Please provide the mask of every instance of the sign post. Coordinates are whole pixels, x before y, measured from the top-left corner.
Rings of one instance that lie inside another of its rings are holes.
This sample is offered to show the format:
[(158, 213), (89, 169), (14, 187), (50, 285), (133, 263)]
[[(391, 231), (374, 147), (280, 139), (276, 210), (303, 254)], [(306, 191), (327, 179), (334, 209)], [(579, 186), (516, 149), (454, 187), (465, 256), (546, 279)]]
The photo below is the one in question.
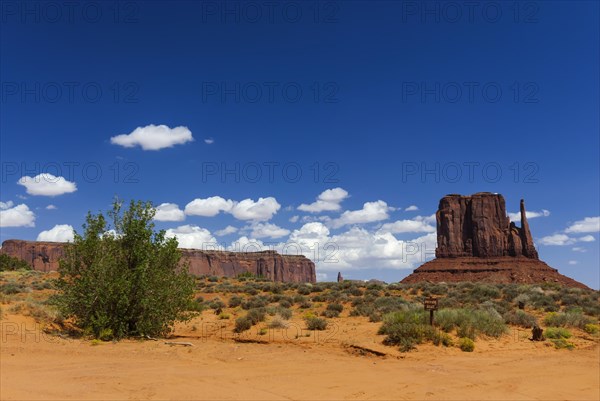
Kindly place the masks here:
[(434, 311), (438, 309), (438, 299), (433, 297), (427, 297), (424, 301), (424, 308), (425, 310), (430, 312), (430, 325), (433, 325), (434, 315)]

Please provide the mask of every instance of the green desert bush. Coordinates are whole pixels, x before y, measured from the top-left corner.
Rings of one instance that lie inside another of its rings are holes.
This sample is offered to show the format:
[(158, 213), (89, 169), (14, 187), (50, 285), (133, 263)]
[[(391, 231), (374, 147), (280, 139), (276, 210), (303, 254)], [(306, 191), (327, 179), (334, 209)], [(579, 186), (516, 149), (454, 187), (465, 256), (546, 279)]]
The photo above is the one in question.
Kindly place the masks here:
[(571, 350), (575, 348), (575, 344), (571, 343), (573, 342), (568, 341), (564, 338), (560, 338), (556, 339), (551, 339), (551, 341), (557, 349), (566, 349)]
[(534, 316), (527, 313), (522, 310), (514, 310), (508, 312), (504, 314), (504, 321), (508, 324), (510, 324), (526, 328), (531, 328), (537, 324), (537, 318)]
[(15, 281), (10, 281), (1, 285), (0, 286), (0, 293), (6, 294), (7, 295), (11, 295), (21, 293), (27, 293), (32, 291), (33, 290), (29, 287), (21, 283), (19, 283)]
[(241, 333), (250, 329), (253, 325), (252, 321), (247, 316), (243, 316), (236, 319), (235, 323), (234, 332), (239, 333)]
[(241, 305), (243, 309), (247, 310), (255, 308), (261, 308), (267, 306), (269, 303), (269, 299), (265, 296), (259, 295), (257, 296), (251, 297), (246, 300), (247, 301), (242, 302), (242, 305)]
[(545, 337), (551, 339), (556, 339), (563, 338), (567, 339), (571, 337), (572, 333), (568, 330), (566, 328), (560, 327), (548, 327), (544, 332)]
[(339, 317), (339, 315), (343, 310), (343, 305), (338, 303), (334, 303), (332, 304), (328, 304), (328, 305), (325, 311), (323, 311), (322, 315), (326, 317), (332, 318), (335, 317)]
[(178, 265), (181, 255), (176, 238), (166, 239), (164, 231), (155, 232), (153, 220), (156, 211), (150, 203), (132, 201), (127, 210), (122, 210), (122, 202), (115, 201), (108, 215), (112, 221), (111, 227), (102, 213), (95, 215), (88, 213), (82, 235), (75, 233), (74, 242), (65, 248), (66, 253), (59, 266), (59, 278), (56, 283), (58, 289), (57, 302), (64, 316), (73, 318), (76, 325), (98, 337), (103, 330), (110, 329), (116, 339), (136, 335), (166, 335), (171, 329), (175, 321), (186, 320), (192, 316), (189, 312), (192, 302), (195, 280), (188, 272), (187, 266)]
[(309, 295), (311, 292), (311, 288), (305, 285), (303, 285), (297, 289), (298, 294), (301, 295)]
[(31, 270), (31, 267), (28, 263), (21, 259), (10, 256), (6, 254), (0, 254), (0, 271), (6, 271), (27, 270)]
[(307, 309), (311, 307), (312, 305), (311, 301), (305, 300), (301, 302), (300, 301), (299, 307), (303, 309)]
[(435, 324), (441, 329), (446, 332), (452, 332), (455, 328), (459, 337), (468, 337), (475, 340), (477, 336), (481, 334), (493, 337), (499, 337), (508, 330), (504, 323), (504, 319), (494, 310), (489, 310), (469, 309), (463, 308), (461, 309), (443, 309), (437, 312), (435, 319)]
[(212, 310), (222, 309), (226, 307), (226, 305), (220, 298), (216, 297), (208, 303), (209, 308), (214, 309)]
[(229, 298), (228, 305), (230, 308), (234, 308), (239, 306), (242, 304), (243, 300), (243, 298), (239, 296), (235, 295)]
[(432, 339), (433, 343), (437, 346), (442, 345), (446, 347), (449, 347), (454, 345), (454, 343), (451, 337), (446, 333), (442, 331), (436, 330), (433, 335)]
[(595, 323), (594, 319), (584, 315), (580, 310), (571, 310), (573, 311), (561, 312), (552, 312), (547, 315), (544, 320), (544, 323), (549, 326), (566, 327), (575, 327), (583, 329), (586, 324), (591, 324)]
[(597, 335), (600, 331), (600, 326), (597, 324), (593, 324), (589, 323), (584, 326), (583, 329), (586, 333), (593, 335)]
[(272, 329), (281, 329), (286, 328), (289, 326), (288, 325), (282, 317), (276, 316), (268, 323), (268, 327)]
[(326, 320), (326, 319), (321, 318), (314, 316), (309, 316), (305, 318), (305, 320), (306, 326), (308, 330), (324, 330), (326, 329), (328, 324)]
[(462, 351), (467, 352), (473, 352), (475, 345), (474, 341), (472, 339), (465, 337), (464, 337), (459, 340), (459, 346)]
[(280, 306), (270, 306), (266, 308), (267, 313), (271, 316), (278, 315), (283, 318), (287, 320), (291, 318), (292, 316), (292, 310), (288, 308), (285, 308), (279, 305)]
[(254, 325), (265, 320), (266, 315), (266, 311), (265, 308), (256, 308), (254, 309), (250, 309), (247, 314), (246, 316), (252, 323), (252, 325)]
[(433, 327), (426, 323), (427, 317), (424, 311), (416, 308), (411, 308), (407, 310), (389, 313), (383, 317), (383, 323), (377, 334), (385, 335), (384, 344), (389, 345), (399, 345), (401, 352), (408, 352), (417, 345), (427, 340), (433, 340), (435, 335), (435, 331)]

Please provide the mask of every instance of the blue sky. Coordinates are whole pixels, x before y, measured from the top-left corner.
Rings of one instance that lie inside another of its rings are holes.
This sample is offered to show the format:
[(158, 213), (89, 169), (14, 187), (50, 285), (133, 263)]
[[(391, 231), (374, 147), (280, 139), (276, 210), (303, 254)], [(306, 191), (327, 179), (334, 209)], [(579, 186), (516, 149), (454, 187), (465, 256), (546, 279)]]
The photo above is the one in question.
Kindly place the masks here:
[(348, 278), (399, 281), (429, 256), (435, 245), (432, 216), (441, 197), (449, 193), (499, 192), (505, 196), (508, 212), (517, 212), (519, 199), (525, 198), (528, 210), (541, 215), (529, 221), (541, 258), (561, 272), (596, 288), (600, 286), (599, 226), (599, 68), (599, 3), (590, 1), (508, 2), (283, 2), (272, 6), (267, 2), (84, 2), (74, 6), (67, 2), (1, 2), (0, 53), (1, 108), (0, 133), (2, 225), (0, 239), (66, 239), (72, 227), (79, 231), (87, 211), (107, 210), (113, 198), (150, 200), (157, 206), (164, 203), (159, 226), (192, 247), (215, 241), (228, 248), (252, 243), (281, 250), (288, 243), (320, 247), (320, 252), (303, 250), (317, 261), (319, 279), (333, 280), (339, 270)]

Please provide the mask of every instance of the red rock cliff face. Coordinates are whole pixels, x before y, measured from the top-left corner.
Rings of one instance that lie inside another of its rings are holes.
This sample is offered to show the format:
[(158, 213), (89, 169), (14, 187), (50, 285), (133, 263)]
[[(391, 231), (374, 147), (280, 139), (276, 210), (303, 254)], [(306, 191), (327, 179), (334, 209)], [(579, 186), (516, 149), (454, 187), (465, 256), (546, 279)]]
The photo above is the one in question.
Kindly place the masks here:
[[(241, 273), (248, 272), (268, 278), (274, 281), (289, 282), (316, 282), (315, 264), (309, 259), (303, 256), (281, 255), (274, 251), (252, 252), (239, 253), (235, 252), (213, 251), (204, 251), (192, 249), (181, 249), (183, 254), (182, 261), (188, 261), (190, 273), (197, 275), (207, 274), (221, 276), (234, 277)], [(65, 244), (61, 243), (14, 240), (5, 240), (2, 245), (0, 252), (27, 261), (35, 270), (44, 271), (57, 270), (59, 260), (64, 254)]]
[(486, 258), (508, 256), (522, 256), (538, 260), (538, 254), (534, 247), (525, 212), (524, 200), (521, 200), (521, 228), (510, 222), (506, 212), (505, 201), (502, 195), (489, 193), (478, 193), (470, 196), (454, 195), (448, 195), (441, 199), (436, 215), (437, 225), (437, 242), (436, 257), (441, 258), (470, 257), (479, 257)]
[(539, 259), (527, 221), (524, 200), (520, 202), (521, 220), (521, 227), (517, 227), (507, 216), (503, 195), (488, 193), (477, 193), (471, 196), (449, 195), (441, 198), (436, 216), (437, 224), (437, 241), (436, 258), (423, 264), (410, 275), (403, 279), (402, 283), (431, 282), (457, 282), (466, 281), (500, 283), (522, 283), (531, 284), (549, 282), (572, 287), (589, 288), (583, 284), (563, 275)]

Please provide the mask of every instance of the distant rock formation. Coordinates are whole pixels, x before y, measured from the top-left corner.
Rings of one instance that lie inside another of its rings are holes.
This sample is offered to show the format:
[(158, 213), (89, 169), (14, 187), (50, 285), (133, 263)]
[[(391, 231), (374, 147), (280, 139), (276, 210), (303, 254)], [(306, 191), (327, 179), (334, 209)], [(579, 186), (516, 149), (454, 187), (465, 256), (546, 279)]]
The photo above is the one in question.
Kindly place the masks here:
[(540, 260), (534, 244), (527, 220), (524, 200), (520, 201), (521, 227), (517, 227), (507, 216), (503, 195), (483, 192), (468, 196), (454, 194), (443, 197), (440, 201), (436, 215), (437, 227), (437, 240), (436, 259), (427, 262), (418, 268), (401, 282), (405, 283), (434, 282), (482, 281), (500, 283), (534, 283), (553, 282), (563, 285), (587, 289), (585, 285), (563, 275)]
[(339, 283), (343, 282), (344, 280), (342, 275), (341, 272), (338, 272), (337, 281)]
[[(265, 277), (274, 281), (287, 282), (303, 282), (316, 283), (315, 265), (311, 260), (301, 255), (281, 255), (274, 251), (248, 252), (204, 251), (193, 249), (182, 249), (182, 261), (188, 261), (190, 273), (198, 276), (206, 274), (219, 276), (234, 277), (242, 273), (246, 272)], [(6, 254), (23, 260), (30, 264), (35, 270), (44, 271), (57, 270), (59, 259), (64, 255), (66, 243), (13, 240), (7, 240), (2, 243), (0, 254)]]

